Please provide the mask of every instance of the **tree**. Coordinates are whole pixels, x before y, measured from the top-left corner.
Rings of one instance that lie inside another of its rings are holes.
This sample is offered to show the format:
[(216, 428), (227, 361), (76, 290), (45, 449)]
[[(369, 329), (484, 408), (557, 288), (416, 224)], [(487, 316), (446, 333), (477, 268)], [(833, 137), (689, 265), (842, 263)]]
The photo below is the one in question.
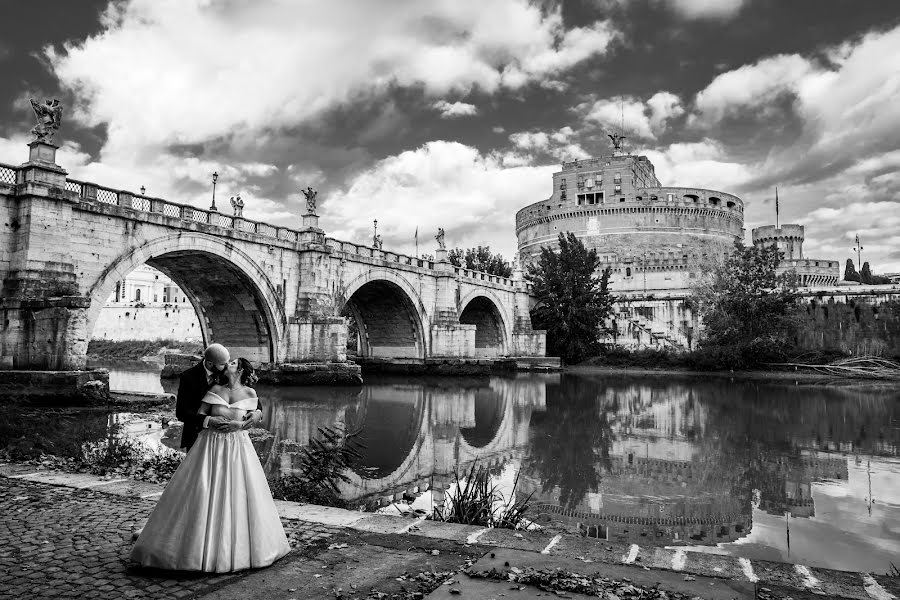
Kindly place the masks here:
[(859, 273), (859, 277), (858, 282), (865, 284), (872, 284), (873, 277), (869, 263), (870, 262), (865, 262), (862, 267)]
[(844, 277), (844, 281), (851, 281), (860, 282), (860, 276), (856, 271), (854, 263), (851, 259), (847, 259), (845, 268)]
[(513, 274), (510, 264), (499, 254), (492, 254), (489, 246), (477, 246), (479, 247), (465, 249), (457, 248), (451, 249), (448, 256), (450, 263), (458, 267), (487, 273), (504, 277), (509, 277)]
[(598, 277), (596, 271), (600, 263), (595, 249), (588, 251), (580, 240), (571, 232), (564, 234), (560, 233), (558, 238), (559, 252), (547, 247), (542, 247), (539, 261), (528, 265), (525, 277), (533, 285), (532, 293), (539, 301), (530, 314), (535, 327), (547, 330), (547, 350), (549, 355), (559, 356), (569, 363), (575, 363), (598, 353), (600, 348), (599, 340), (603, 321), (609, 314), (613, 301), (608, 285), (611, 271), (607, 266)]
[(797, 275), (792, 271), (777, 276), (777, 269), (783, 254), (774, 246), (746, 246), (736, 241), (733, 251), (722, 264), (712, 270), (711, 276), (695, 290), (690, 303), (698, 312), (704, 325), (702, 347), (728, 350), (722, 354), (737, 367), (773, 359), (784, 353), (794, 336), (797, 311)]

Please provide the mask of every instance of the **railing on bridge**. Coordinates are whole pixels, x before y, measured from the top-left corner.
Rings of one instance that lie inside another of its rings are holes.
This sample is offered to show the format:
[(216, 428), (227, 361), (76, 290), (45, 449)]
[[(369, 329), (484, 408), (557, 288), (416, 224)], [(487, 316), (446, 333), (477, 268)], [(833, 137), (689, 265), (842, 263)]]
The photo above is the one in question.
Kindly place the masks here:
[(0, 183), (4, 183), (12, 185), (16, 185), (16, 177), (17, 169), (11, 165), (0, 163)]
[[(190, 205), (174, 203), (166, 200), (114, 189), (78, 180), (66, 179), (65, 190), (74, 193), (83, 200), (118, 206), (142, 212), (151, 213), (202, 223), (284, 241), (298, 242), (301, 234), (295, 230), (203, 209)], [(337, 251), (359, 256), (379, 258), (388, 262), (435, 270), (434, 261), (329, 238), (325, 238), (326, 245)], [(453, 272), (459, 277), (507, 286), (513, 286), (511, 279), (481, 272), (455, 267)], [(0, 183), (16, 184), (17, 167), (0, 162)]]
[(187, 220), (259, 235), (264, 237), (288, 241), (298, 241), (299, 233), (293, 230), (243, 218), (230, 216), (216, 211), (211, 211), (184, 204), (174, 203), (160, 198), (150, 197), (125, 191), (120, 191), (82, 181), (66, 179), (65, 189), (78, 195), (80, 199), (128, 208), (142, 212), (161, 214), (165, 216)]
[(366, 257), (378, 257), (388, 262), (425, 268), (434, 269), (434, 262), (430, 260), (418, 258), (411, 256), (388, 251), (380, 250), (376, 248), (326, 237), (325, 244), (329, 247), (336, 251)]

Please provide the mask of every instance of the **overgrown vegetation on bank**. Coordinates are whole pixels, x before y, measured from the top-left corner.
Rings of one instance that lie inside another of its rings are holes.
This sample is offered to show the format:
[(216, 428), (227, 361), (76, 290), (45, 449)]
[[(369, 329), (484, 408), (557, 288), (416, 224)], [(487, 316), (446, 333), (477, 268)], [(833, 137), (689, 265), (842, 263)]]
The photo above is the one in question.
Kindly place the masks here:
[(99, 475), (118, 475), (140, 480), (155, 482), (168, 480), (182, 461), (183, 454), (167, 448), (153, 449), (122, 434), (119, 426), (108, 427), (108, 415), (103, 411), (89, 411), (75, 413), (52, 409), (22, 412), (6, 407), (0, 418), (0, 454), (9, 460), (24, 462), (29, 461), (48, 467), (75, 472), (87, 472)]
[(147, 356), (157, 356), (163, 349), (180, 353), (199, 355), (203, 352), (202, 342), (190, 342), (174, 340), (127, 340), (117, 341), (94, 339), (89, 342), (87, 353), (89, 357), (95, 358), (126, 359), (137, 360)]

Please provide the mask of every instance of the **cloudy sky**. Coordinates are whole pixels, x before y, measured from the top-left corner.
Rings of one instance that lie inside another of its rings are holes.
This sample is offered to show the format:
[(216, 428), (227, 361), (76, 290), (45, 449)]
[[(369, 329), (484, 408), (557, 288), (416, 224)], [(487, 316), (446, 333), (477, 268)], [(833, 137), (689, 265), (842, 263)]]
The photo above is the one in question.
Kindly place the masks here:
[(433, 251), (435, 229), (445, 227), (450, 247), (488, 244), (510, 257), (515, 247), (514, 212), (551, 194), (551, 175), (563, 160), (607, 153), (606, 133), (619, 129), (622, 112), (630, 151), (649, 155), (663, 184), (708, 187), (740, 195), (747, 205), (745, 229), (774, 222), (774, 188), (778, 185), (782, 222), (807, 225), (806, 256), (846, 260), (858, 231), (875, 272), (900, 271), (900, 4), (895, 1), (793, 0), (334, 0), (80, 0), (0, 1), (0, 163), (22, 163), (33, 119), (27, 97), (59, 97), (66, 107), (58, 162), (76, 178), (133, 191), (146, 185), (148, 195), (208, 207), (211, 172), (219, 171), (218, 204), (240, 192), (247, 217), (297, 227), (307, 184), (319, 189), (321, 224), (330, 236), (361, 242), (370, 240), (376, 217), (387, 249), (412, 253), (414, 230), (419, 229), (420, 251)]

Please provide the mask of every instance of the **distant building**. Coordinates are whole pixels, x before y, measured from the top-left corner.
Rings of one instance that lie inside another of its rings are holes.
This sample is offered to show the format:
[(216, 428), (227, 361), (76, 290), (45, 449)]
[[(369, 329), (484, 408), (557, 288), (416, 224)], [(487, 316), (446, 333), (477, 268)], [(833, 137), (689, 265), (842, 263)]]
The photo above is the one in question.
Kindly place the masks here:
[(194, 308), (181, 288), (162, 272), (146, 265), (140, 265), (121, 281), (117, 282), (114, 290), (101, 312), (94, 330), (93, 339), (122, 340), (154, 340), (171, 339), (183, 341), (202, 341), (202, 331)]
[(822, 259), (809, 259), (803, 257), (804, 225), (788, 224), (777, 228), (771, 225), (756, 228), (752, 230), (752, 242), (754, 246), (776, 245), (783, 254), (783, 257), (777, 271), (778, 276), (791, 270), (797, 273), (800, 287), (831, 287), (837, 285), (841, 275), (839, 262)]

